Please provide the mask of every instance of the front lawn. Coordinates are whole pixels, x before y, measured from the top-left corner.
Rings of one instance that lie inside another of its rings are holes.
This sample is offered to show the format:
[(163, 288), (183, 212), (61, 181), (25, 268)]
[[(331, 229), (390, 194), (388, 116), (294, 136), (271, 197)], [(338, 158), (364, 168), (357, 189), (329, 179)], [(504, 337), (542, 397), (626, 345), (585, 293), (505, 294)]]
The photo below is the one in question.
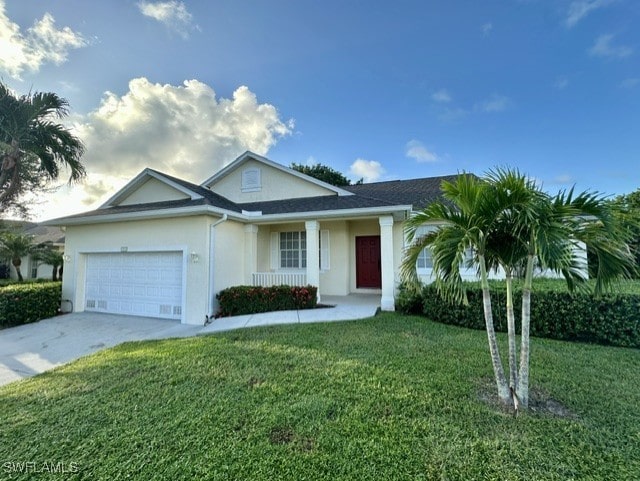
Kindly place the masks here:
[[(93, 355), (44, 375), (0, 389), (0, 479), (90, 479), (333, 480), (505, 480), (640, 479), (640, 353), (636, 350), (532, 339), (532, 383), (539, 411), (514, 418), (486, 401), (491, 372), (485, 333), (430, 322), (420, 318), (386, 314), (364, 321), (249, 329), (193, 339), (131, 343)], [(45, 473), (16, 474), (24, 462)], [(66, 474), (51, 475), (51, 466), (68, 468)]]

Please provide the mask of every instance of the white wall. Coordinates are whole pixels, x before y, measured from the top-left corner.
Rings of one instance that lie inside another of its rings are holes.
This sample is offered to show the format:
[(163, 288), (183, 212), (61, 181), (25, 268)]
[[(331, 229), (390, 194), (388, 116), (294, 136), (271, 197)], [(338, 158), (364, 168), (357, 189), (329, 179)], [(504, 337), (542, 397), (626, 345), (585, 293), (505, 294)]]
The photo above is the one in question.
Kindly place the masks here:
[[(111, 223), (67, 227), (65, 253), (71, 260), (65, 263), (63, 278), (63, 298), (72, 300), (75, 311), (84, 311), (84, 290), (85, 282), (86, 260), (88, 254), (102, 252), (120, 252), (124, 247), (128, 252), (161, 250), (174, 251), (183, 250), (186, 269), (186, 280), (183, 286), (183, 322), (191, 324), (203, 324), (209, 305), (208, 297), (209, 279), (209, 238), (210, 224), (216, 219), (206, 216), (187, 217)], [(199, 258), (198, 263), (193, 263), (190, 255), (193, 251)]]

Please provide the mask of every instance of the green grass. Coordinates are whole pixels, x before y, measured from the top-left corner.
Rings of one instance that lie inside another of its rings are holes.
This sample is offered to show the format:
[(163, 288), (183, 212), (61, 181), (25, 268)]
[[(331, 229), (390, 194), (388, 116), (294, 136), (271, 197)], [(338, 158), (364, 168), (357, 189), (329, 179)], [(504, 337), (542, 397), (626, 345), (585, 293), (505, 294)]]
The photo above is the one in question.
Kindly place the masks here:
[[(485, 333), (434, 323), (415, 317), (386, 314), (364, 321), (251, 329), (192, 339), (131, 343), (93, 355), (44, 375), (0, 388), (0, 479), (66, 479), (357, 480), (573, 480), (640, 480), (640, 352), (634, 350), (533, 339), (532, 382), (537, 394), (554, 399), (569, 411), (569, 417), (537, 412), (514, 417), (481, 400), (489, 384), (490, 366)], [(78, 472), (61, 475), (11, 474), (6, 462), (73, 463)]]
[[(534, 291), (553, 291), (568, 292), (566, 281), (562, 279), (542, 278), (535, 278), (533, 281), (533, 287)], [(611, 293), (620, 294), (631, 294), (640, 295), (640, 280), (636, 279), (627, 279), (616, 281), (611, 288)], [(506, 289), (504, 280), (491, 280), (490, 285), (491, 289), (502, 290)], [(515, 280), (513, 284), (517, 287), (522, 286), (522, 281)], [(467, 282), (471, 286), (480, 286), (480, 282)], [(588, 281), (592, 289), (596, 283), (594, 279)]]

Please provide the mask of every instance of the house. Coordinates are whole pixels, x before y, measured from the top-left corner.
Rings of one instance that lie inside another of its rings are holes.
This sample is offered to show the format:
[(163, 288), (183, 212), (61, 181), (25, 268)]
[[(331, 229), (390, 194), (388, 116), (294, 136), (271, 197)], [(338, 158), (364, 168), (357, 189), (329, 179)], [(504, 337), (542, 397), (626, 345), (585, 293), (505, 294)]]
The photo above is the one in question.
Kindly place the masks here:
[[(317, 285), (320, 296), (345, 296), (355, 292), (379, 295), (382, 310), (393, 311), (405, 241), (402, 224), (412, 213), (440, 196), (440, 182), (456, 176), (426, 178), (337, 187), (310, 177), (251, 152), (247, 152), (199, 185), (147, 168), (96, 210), (49, 221), (48, 225), (65, 227), (66, 241), (64, 254), (63, 305), (67, 310), (108, 312), (175, 319), (188, 324), (200, 324), (216, 310), (216, 292), (235, 285)], [(419, 270), (422, 276), (429, 276), (429, 266), (427, 258)]]
[[(45, 225), (38, 223), (10, 220), (3, 220), (0, 223), (4, 228), (27, 235), (31, 236), (33, 245), (48, 245), (52, 248), (61, 252), (64, 250), (65, 235), (63, 230), (59, 227)], [(51, 279), (53, 272), (53, 266), (45, 263), (30, 255), (21, 258), (21, 272), (24, 279)], [(17, 273), (9, 260), (0, 260), (0, 278), (8, 278), (17, 279)]]

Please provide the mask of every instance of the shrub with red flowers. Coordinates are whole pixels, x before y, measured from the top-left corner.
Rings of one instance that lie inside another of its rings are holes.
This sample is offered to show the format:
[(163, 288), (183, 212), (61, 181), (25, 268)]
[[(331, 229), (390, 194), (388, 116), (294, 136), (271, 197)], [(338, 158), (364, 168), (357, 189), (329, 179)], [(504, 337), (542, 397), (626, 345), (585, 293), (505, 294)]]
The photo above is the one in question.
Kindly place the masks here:
[(292, 286), (282, 285), (269, 287), (245, 286), (236, 286), (225, 289), (219, 292), (216, 297), (219, 302), (219, 309), (215, 317), (221, 317), (284, 310), (294, 310), (315, 308), (317, 301), (317, 286)]
[(0, 288), (0, 328), (28, 323), (55, 316), (58, 312), (61, 298), (61, 282), (47, 282), (45, 283), (34, 283), (14, 284)]

